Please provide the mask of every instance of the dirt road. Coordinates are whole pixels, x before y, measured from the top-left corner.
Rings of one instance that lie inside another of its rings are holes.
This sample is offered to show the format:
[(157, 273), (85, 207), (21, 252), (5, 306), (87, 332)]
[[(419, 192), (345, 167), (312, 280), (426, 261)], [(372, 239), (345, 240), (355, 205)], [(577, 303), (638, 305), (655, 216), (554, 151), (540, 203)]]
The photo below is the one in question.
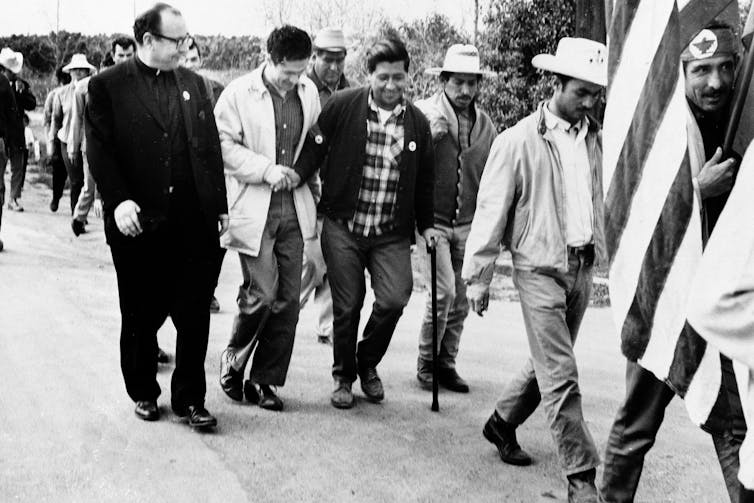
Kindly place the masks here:
[[(565, 488), (542, 409), (519, 430), (519, 441), (537, 460), (531, 468), (505, 466), (480, 431), (503, 384), (528, 356), (520, 310), (517, 303), (494, 302), (485, 318), (469, 317), (457, 366), (473, 387), (468, 396), (441, 392), (439, 414), (429, 411), (430, 395), (418, 388), (415, 377), (416, 338), (424, 303), (424, 294), (415, 293), (401, 320), (387, 356), (379, 368), (386, 387), (386, 401), (379, 406), (360, 400), (352, 411), (337, 410), (329, 405), (331, 348), (315, 342), (313, 308), (303, 310), (287, 385), (279, 390), (287, 409), (279, 414), (231, 402), (217, 385), (219, 355), (228, 339), (240, 270), (236, 259), (228, 254), (217, 293), (223, 312), (213, 315), (206, 369), (208, 385), (207, 406), (220, 419), (216, 434), (196, 434), (168, 411), (170, 367), (160, 371), (162, 420), (154, 424), (137, 420), (123, 386), (118, 363), (119, 318), (115, 277), (99, 220), (91, 218), (90, 232), (76, 239), (70, 231), (66, 195), (56, 215), (47, 210), (48, 188), (27, 183), (24, 213), (5, 212), (1, 235), (6, 247), (0, 258), (0, 501), (300, 501), (541, 502), (564, 501)], [(689, 422), (679, 400), (673, 400), (657, 444), (648, 458), (637, 501), (721, 502), (728, 501), (710, 438)], [(607, 309), (589, 310), (577, 346), (585, 414), (601, 451), (623, 391), (624, 365)], [(161, 346), (173, 353), (175, 329), (168, 323), (159, 334)]]

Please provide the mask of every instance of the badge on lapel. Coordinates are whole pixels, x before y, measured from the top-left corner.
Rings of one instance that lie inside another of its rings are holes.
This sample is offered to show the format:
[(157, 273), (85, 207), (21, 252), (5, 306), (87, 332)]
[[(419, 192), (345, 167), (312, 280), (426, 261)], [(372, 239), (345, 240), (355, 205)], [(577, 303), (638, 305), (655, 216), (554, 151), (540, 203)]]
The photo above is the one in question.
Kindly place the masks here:
[(322, 144), (324, 140), (322, 136), (323, 135), (317, 134), (314, 139), (315, 143), (318, 145)]
[(417, 146), (415, 141), (410, 141), (408, 145), (408, 147), (409, 151), (413, 152), (416, 150)]
[(184, 90), (182, 94), (184, 101), (188, 101), (190, 100), (190, 96), (189, 92)]

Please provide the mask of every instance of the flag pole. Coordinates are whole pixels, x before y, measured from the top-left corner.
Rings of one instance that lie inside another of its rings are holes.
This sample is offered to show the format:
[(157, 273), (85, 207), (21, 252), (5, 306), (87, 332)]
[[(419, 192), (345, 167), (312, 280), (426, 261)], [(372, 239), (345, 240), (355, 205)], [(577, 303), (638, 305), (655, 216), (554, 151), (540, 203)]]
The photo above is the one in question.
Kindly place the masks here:
[(749, 49), (744, 56), (744, 60), (741, 71), (738, 76), (731, 106), (728, 122), (726, 126), (723, 147), (724, 155), (729, 155), (732, 151), (733, 146), (743, 110), (746, 101), (754, 67), (754, 49), (750, 43)]

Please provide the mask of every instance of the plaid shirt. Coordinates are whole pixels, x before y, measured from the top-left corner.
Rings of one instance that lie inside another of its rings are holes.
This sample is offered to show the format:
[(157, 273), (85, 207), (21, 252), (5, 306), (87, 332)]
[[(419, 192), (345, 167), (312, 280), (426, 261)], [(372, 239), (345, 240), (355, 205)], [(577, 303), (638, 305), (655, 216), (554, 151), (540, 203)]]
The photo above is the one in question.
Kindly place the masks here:
[(404, 145), (404, 127), (405, 105), (400, 103), (393, 111), (385, 123), (381, 123), (379, 110), (370, 94), (368, 100), (366, 155), (366, 162), (362, 172), (362, 177), (357, 204), (353, 217), (348, 223), (348, 227), (351, 232), (368, 237), (374, 235), (378, 236), (395, 229), (394, 214), (400, 171), (400, 160)]

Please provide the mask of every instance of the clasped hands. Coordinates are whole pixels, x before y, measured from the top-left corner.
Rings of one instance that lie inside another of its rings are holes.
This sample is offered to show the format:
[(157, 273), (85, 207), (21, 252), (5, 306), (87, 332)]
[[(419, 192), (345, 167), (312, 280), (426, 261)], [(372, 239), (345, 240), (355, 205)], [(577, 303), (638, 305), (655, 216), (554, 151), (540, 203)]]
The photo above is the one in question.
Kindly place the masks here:
[(280, 165), (275, 165), (278, 169), (277, 172), (268, 175), (265, 179), (274, 192), (281, 190), (292, 190), (299, 186), (301, 179), (299, 175), (291, 168)]

